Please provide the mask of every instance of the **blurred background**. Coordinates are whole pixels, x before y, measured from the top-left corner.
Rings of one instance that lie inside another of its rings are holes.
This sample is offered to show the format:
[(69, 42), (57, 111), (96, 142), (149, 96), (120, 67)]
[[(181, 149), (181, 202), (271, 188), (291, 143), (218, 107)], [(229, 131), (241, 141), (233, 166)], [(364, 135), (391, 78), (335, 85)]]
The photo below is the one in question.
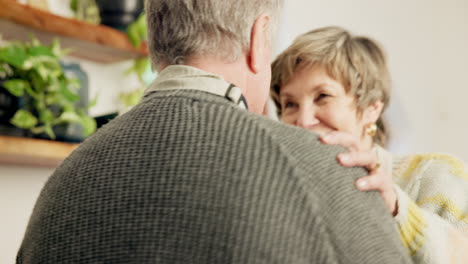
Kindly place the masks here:
[[(287, 47), (297, 35), (318, 27), (333, 25), (341, 26), (356, 34), (367, 35), (379, 41), (387, 51), (393, 82), (393, 91), (391, 104), (386, 114), (392, 134), (390, 145), (391, 150), (396, 153), (433, 152), (450, 153), (468, 162), (468, 141), (465, 137), (468, 133), (468, 86), (466, 80), (468, 73), (468, 0), (413, 0), (409, 1), (397, 0), (390, 1), (374, 0), (333, 0), (323, 1), (287, 0), (275, 48), (275, 55)], [(54, 169), (54, 162), (46, 164), (27, 162), (14, 164), (10, 162), (0, 163), (0, 263), (13, 263), (35, 201), (43, 185)], [(65, 56), (61, 61), (77, 64), (86, 75), (88, 91), (87, 95), (89, 103), (97, 97), (96, 104), (87, 113), (92, 117), (112, 116), (127, 110), (129, 105), (122, 101), (131, 97), (130, 93), (137, 91), (143, 82), (148, 83), (156, 75), (147, 73), (147, 69), (135, 70), (136, 74), (124, 74), (128, 69), (134, 67), (136, 60), (145, 56), (145, 52), (137, 52), (138, 55), (109, 62), (95, 61), (78, 56)], [(70, 8), (70, 2), (61, 0), (50, 1), (18, 1), (25, 4), (30, 3), (59, 15), (71, 18), (78, 16)], [(0, 12), (0, 34), (4, 33), (5, 21), (11, 20)], [(124, 36), (129, 36), (125, 30), (128, 25), (111, 25)], [(14, 0), (0, 0), (0, 10)], [(0, 153), (11, 144), (6, 141), (2, 144), (0, 138)], [(56, 147), (72, 148), (77, 145), (70, 143), (64, 143)], [(132, 43), (136, 49), (141, 48), (139, 43)], [(94, 24), (92, 12), (88, 17)], [(18, 144), (14, 148), (21, 148), (25, 145)], [(132, 48), (124, 48), (123, 54)]]

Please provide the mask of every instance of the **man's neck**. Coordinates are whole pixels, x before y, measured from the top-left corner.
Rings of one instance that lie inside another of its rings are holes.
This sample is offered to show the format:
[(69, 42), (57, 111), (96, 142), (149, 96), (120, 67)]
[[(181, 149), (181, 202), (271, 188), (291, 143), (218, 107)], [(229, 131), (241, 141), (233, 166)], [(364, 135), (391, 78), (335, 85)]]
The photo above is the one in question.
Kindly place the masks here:
[[(259, 102), (263, 100), (258, 100), (257, 96), (259, 88), (257, 84), (253, 84), (252, 82), (255, 78), (255, 74), (248, 70), (250, 69), (245, 57), (233, 62), (226, 62), (218, 58), (208, 57), (196, 57), (189, 60), (185, 65), (197, 68), (210, 73), (220, 76), (226, 81), (233, 84), (239, 88), (240, 88), (247, 102), (249, 111), (262, 114), (265, 105)], [(163, 66), (157, 69), (160, 71), (166, 67)]]
[(221, 77), (228, 82), (233, 84), (241, 89), (242, 93), (245, 95), (247, 92), (247, 81), (245, 69), (246, 67), (244, 63), (240, 60), (233, 62), (224, 62), (216, 58), (207, 58), (203, 57), (205, 58), (199, 59), (195, 58), (188, 61), (187, 66), (192, 66), (207, 72), (212, 73)]

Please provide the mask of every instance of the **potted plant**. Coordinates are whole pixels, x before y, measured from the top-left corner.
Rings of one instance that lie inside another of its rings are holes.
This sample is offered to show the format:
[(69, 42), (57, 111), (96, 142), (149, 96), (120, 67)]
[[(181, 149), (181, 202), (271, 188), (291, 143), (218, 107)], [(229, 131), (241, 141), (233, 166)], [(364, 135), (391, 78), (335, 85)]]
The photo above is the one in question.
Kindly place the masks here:
[(57, 138), (57, 133), (66, 134), (68, 125), (77, 124), (81, 127), (83, 137), (92, 134), (96, 128), (96, 121), (87, 114), (87, 108), (96, 102), (81, 108), (77, 106), (81, 98), (78, 93), (81, 84), (77, 78), (67, 77), (59, 60), (67, 52), (60, 48), (59, 41), (55, 41), (49, 46), (43, 45), (36, 39), (29, 42), (12, 42), (0, 47), (0, 92), (3, 96), (8, 105), (2, 105), (0, 100), (0, 120), (4, 127), (10, 125), (31, 132), (32, 134), (53, 139)]
[(70, 3), (70, 8), (73, 13), (74, 13), (74, 17), (79, 20), (87, 22), (93, 24), (99, 24), (100, 22), (99, 10), (95, 2), (95, 0), (71, 0)]
[[(150, 66), (149, 57), (144, 57), (133, 60), (132, 66), (126, 70), (125, 75), (130, 75), (134, 74), (137, 78), (138, 83), (136, 87), (133, 87), (132, 91), (126, 92), (120, 92), (119, 98), (124, 107), (123, 112), (129, 109), (135, 105), (139, 102), (142, 96), (147, 84), (146, 78), (145, 78), (149, 71), (151, 71)], [(143, 12), (138, 18), (138, 19), (129, 25), (126, 30), (127, 35), (134, 47), (138, 48), (142, 45), (144, 45), (147, 39), (147, 32), (146, 17)]]
[(144, 0), (96, 0), (96, 3), (99, 9), (99, 13), (101, 18), (101, 24), (118, 29), (118, 30), (125, 31), (126, 27), (136, 20), (143, 10), (144, 6)]

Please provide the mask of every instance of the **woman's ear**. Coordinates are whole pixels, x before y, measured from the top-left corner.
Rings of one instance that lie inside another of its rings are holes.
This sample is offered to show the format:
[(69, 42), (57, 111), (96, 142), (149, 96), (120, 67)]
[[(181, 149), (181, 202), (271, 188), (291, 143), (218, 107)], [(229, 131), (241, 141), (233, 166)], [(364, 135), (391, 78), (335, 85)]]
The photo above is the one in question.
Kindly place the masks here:
[[(265, 63), (264, 62), (267, 58), (269, 56), (268, 51), (269, 40), (268, 35), (268, 30), (267, 30), (270, 25), (270, 16), (266, 14), (261, 14), (255, 21), (252, 27), (251, 32), (250, 47), (248, 57), (248, 64), (251, 71), (255, 74), (262, 71)], [(267, 66), (270, 67), (269, 61)]]
[(367, 107), (364, 111), (363, 118), (365, 120), (363, 120), (365, 124), (376, 123), (382, 113), (384, 107), (384, 103), (380, 100), (377, 100)]

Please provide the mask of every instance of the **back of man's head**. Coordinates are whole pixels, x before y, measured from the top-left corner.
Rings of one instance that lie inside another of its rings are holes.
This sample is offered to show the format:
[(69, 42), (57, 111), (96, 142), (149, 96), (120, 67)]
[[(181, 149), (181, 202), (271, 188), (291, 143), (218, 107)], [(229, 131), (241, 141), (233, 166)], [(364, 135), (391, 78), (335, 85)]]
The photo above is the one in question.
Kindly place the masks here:
[(185, 64), (193, 56), (213, 56), (228, 61), (233, 61), (237, 59), (249, 49), (250, 39), (252, 26), (257, 18), (262, 14), (268, 14), (274, 19), (273, 24), (277, 23), (279, 13), (283, 0), (146, 0), (146, 10), (148, 26), (148, 42), (153, 65), (158, 66), (180, 64)]

